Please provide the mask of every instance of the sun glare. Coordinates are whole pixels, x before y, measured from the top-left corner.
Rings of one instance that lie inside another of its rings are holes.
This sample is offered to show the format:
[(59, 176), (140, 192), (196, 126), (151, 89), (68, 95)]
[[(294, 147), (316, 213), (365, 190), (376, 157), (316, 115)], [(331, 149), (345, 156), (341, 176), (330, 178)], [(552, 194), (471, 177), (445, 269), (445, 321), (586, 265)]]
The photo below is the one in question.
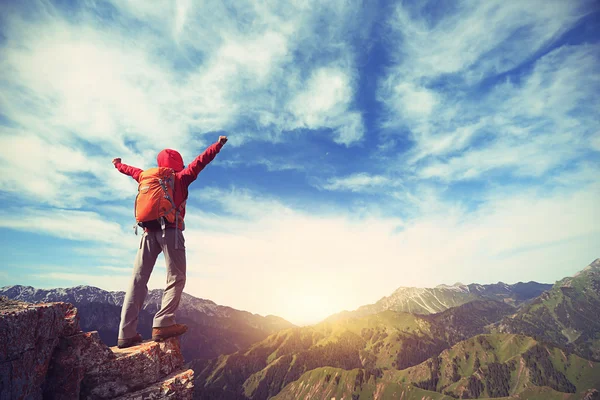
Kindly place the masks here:
[(287, 296), (284, 303), (281, 308), (281, 316), (293, 323), (300, 326), (309, 325), (317, 323), (329, 316), (342, 310), (340, 305), (340, 301), (330, 294), (305, 294), (299, 293), (295, 295)]

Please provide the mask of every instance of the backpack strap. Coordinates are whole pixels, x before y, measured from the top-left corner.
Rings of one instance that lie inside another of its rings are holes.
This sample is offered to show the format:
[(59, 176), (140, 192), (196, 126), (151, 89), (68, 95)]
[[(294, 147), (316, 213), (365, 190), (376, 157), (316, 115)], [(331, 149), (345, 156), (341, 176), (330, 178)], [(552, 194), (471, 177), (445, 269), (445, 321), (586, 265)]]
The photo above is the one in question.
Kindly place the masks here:
[[(167, 187), (167, 183), (171, 187), (172, 192), (175, 190), (174, 185), (174, 175), (172, 175), (166, 179), (158, 179), (159, 183), (164, 193), (165, 198), (171, 203), (171, 209), (166, 212), (168, 215), (174, 208), (176, 217), (175, 220), (175, 229), (178, 229), (178, 223), (180, 212), (179, 208), (184, 205), (185, 201), (180, 205), (180, 207), (176, 207), (173, 199), (169, 195)], [(162, 232), (162, 237), (165, 238), (166, 221), (165, 217), (161, 217), (160, 220)], [(178, 250), (178, 240), (176, 235), (175, 237), (175, 244), (174, 248)]]
[(169, 201), (171, 205), (171, 209), (170, 209), (164, 214), (169, 214), (171, 213), (173, 209), (177, 209), (175, 205), (174, 201), (169, 195), (168, 190), (166, 185), (169, 184), (169, 185), (174, 192), (174, 185), (173, 178), (171, 177), (165, 180), (161, 179), (157, 179), (164, 193), (164, 197)]
[[(165, 198), (171, 203), (172, 207), (172, 209), (176, 207), (175, 206), (173, 199), (169, 196), (167, 187), (166, 186), (166, 182), (162, 179), (160, 179), (158, 180), (161, 187), (163, 189)], [(167, 213), (171, 212), (171, 210), (170, 209)]]

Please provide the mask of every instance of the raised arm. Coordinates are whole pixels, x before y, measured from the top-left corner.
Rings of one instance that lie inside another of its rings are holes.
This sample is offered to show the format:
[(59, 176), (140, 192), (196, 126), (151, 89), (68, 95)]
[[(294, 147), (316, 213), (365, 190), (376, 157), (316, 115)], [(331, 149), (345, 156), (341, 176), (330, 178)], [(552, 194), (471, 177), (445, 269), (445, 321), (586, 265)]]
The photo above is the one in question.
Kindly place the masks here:
[(216, 156), (227, 141), (227, 136), (220, 136), (218, 141), (207, 148), (203, 153), (196, 157), (194, 161), (189, 164), (180, 174), (181, 178), (183, 184), (188, 185), (192, 183), (196, 179), (198, 175)]
[(121, 158), (116, 158), (112, 161), (114, 165), (114, 166), (123, 174), (131, 176), (134, 180), (139, 181), (139, 176), (142, 171), (143, 173), (143, 170), (138, 168), (121, 163)]

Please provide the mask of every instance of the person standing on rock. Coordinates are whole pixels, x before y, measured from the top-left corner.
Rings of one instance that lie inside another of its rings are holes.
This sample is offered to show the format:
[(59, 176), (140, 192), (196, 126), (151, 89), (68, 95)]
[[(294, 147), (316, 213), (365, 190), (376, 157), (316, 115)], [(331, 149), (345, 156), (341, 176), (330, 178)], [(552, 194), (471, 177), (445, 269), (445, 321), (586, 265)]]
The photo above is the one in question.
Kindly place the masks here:
[(158, 256), (163, 251), (167, 272), (167, 285), (163, 294), (161, 308), (155, 315), (153, 320), (152, 339), (156, 341), (162, 341), (170, 337), (179, 336), (187, 331), (187, 325), (175, 323), (175, 316), (186, 281), (186, 263), (185, 240), (183, 235), (185, 211), (185, 205), (188, 195), (188, 188), (198, 175), (216, 156), (227, 141), (227, 136), (220, 136), (218, 141), (210, 146), (190, 164), (184, 168), (183, 160), (179, 152), (171, 149), (164, 149), (157, 156), (158, 167), (144, 170), (123, 164), (120, 158), (115, 158), (112, 162), (118, 171), (133, 178), (139, 183), (138, 194), (135, 205), (136, 223), (145, 229), (140, 244), (134, 264), (133, 278), (127, 290), (122, 309), (118, 337), (118, 348), (126, 348), (140, 343), (144, 340), (137, 331), (138, 317), (148, 291), (147, 284)]

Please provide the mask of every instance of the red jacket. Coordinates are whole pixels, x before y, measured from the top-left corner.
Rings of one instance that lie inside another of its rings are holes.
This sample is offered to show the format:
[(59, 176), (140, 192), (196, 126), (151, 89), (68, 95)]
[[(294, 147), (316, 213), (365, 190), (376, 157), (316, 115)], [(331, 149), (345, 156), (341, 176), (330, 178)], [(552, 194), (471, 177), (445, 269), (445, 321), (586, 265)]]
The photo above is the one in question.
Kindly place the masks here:
[[(218, 142), (210, 146), (192, 162), (185, 168), (182, 157), (179, 152), (171, 149), (165, 149), (160, 152), (157, 157), (157, 162), (159, 167), (168, 167), (174, 169), (176, 173), (175, 176), (174, 199), (175, 204), (178, 208), (188, 197), (188, 187), (197, 177), (200, 172), (212, 161), (224, 145)], [(116, 163), (115, 167), (122, 173), (130, 176), (138, 182), (140, 174), (144, 170), (121, 163)], [(185, 226), (183, 222), (185, 215), (185, 204), (180, 208), (179, 229), (184, 230)], [(167, 227), (174, 227), (175, 223), (167, 224)]]

